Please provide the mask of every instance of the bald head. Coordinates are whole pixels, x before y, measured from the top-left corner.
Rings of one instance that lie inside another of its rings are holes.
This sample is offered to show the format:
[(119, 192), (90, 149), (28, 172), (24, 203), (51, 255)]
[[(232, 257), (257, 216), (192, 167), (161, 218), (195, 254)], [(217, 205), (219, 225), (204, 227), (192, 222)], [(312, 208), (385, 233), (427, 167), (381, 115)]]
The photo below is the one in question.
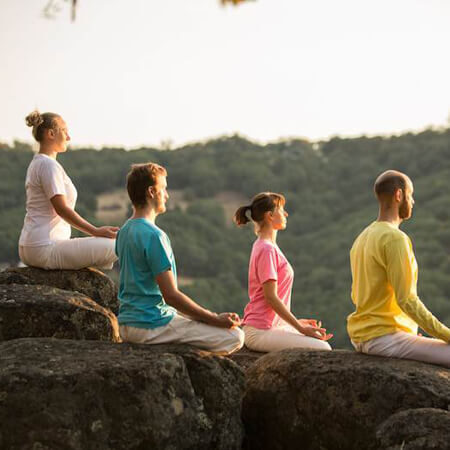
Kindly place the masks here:
[(406, 190), (412, 190), (412, 183), (408, 176), (401, 172), (393, 170), (388, 170), (379, 175), (376, 180), (374, 186), (374, 191), (379, 201), (380, 200), (392, 198), (397, 190), (401, 189), (405, 194)]

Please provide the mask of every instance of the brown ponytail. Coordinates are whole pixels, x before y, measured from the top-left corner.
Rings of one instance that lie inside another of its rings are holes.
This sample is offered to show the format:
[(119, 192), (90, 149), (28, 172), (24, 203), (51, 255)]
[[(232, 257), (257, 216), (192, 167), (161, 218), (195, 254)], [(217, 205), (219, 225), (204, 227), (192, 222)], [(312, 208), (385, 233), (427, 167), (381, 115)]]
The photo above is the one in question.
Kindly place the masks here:
[(234, 222), (239, 226), (247, 224), (251, 219), (248, 218), (246, 214), (248, 210), (251, 210), (251, 206), (243, 206), (239, 207), (234, 216)]

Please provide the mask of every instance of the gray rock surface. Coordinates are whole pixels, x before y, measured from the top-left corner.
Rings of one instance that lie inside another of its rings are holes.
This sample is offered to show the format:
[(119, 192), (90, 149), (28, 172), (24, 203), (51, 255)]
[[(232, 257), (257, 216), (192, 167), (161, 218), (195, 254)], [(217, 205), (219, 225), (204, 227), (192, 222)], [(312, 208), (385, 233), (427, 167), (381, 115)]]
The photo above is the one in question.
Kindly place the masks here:
[(259, 358), (263, 357), (267, 353), (255, 352), (250, 350), (244, 346), (243, 348), (229, 356), (233, 361), (241, 367), (244, 371), (250, 368)]
[(379, 443), (378, 448), (381, 450), (399, 450), (400, 448), (404, 450), (446, 450), (450, 449), (450, 412), (438, 409), (430, 408), (421, 408), (402, 411), (389, 417), (384, 423), (380, 425), (377, 431), (377, 436)]
[(247, 386), (243, 402), (243, 418), (246, 429), (246, 449), (295, 449), (331, 450), (348, 449), (377, 449), (376, 428), (393, 414), (404, 410), (422, 408), (433, 408), (447, 410), (450, 404), (450, 370), (436, 366), (410, 361), (369, 356), (345, 351), (324, 352), (292, 349), (265, 355), (257, 360), (246, 372)]
[(0, 286), (0, 341), (29, 337), (53, 337), (57, 338), (119, 341), (119, 335), (117, 319), (111, 311), (99, 305), (91, 299), (79, 293), (58, 289), (53, 287), (36, 285), (5, 284)]
[(0, 273), (0, 284), (14, 284), (43, 285), (52, 286), (61, 289), (79, 292), (91, 298), (100, 305), (109, 309), (117, 315), (118, 309), (117, 288), (113, 281), (107, 276), (97, 269), (91, 268), (76, 270), (47, 270), (30, 267), (22, 268), (8, 268)]
[(53, 339), (20, 339), (0, 343), (0, 448), (15, 449), (81, 449), (143, 449), (218, 449), (229, 450), (241, 448), (243, 432), (240, 414), (241, 397), (244, 389), (243, 371), (231, 360), (181, 346), (153, 346)]

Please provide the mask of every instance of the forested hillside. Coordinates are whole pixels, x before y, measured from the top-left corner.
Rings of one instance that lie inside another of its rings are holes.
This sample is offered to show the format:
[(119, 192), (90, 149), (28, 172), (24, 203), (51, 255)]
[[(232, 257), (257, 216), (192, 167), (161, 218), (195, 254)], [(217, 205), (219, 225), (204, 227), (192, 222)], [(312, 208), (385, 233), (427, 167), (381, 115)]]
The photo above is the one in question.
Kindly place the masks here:
[[(237, 136), (218, 139), (173, 150), (140, 149), (131, 151), (115, 149), (69, 151), (58, 158), (79, 190), (78, 211), (95, 222), (96, 196), (124, 187), (125, 176), (131, 163), (155, 161), (167, 167), (169, 188), (181, 190), (188, 207), (173, 209), (158, 219), (158, 225), (167, 231), (172, 241), (180, 274), (194, 280), (184, 289), (201, 303), (216, 310), (242, 310), (247, 300), (246, 291), (248, 258), (254, 236), (250, 227), (242, 230), (230, 225), (231, 217), (226, 216), (217, 195), (225, 190), (250, 199), (257, 192), (269, 190), (285, 193), (289, 215), (287, 230), (279, 234), (279, 244), (296, 270), (292, 309), (301, 317), (318, 317), (335, 334), (334, 347), (348, 346), (344, 320), (352, 308), (350, 297), (350, 276), (348, 252), (354, 239), (361, 229), (377, 217), (377, 207), (372, 192), (373, 179), (383, 170), (393, 168), (406, 172), (414, 181), (416, 203), (412, 220), (402, 227), (413, 239), (419, 266), (419, 294), (433, 312), (450, 326), (450, 129), (400, 135), (399, 136), (345, 139), (337, 138), (318, 143), (301, 140), (284, 141), (261, 146)], [(13, 147), (0, 144), (0, 239), (1, 261), (14, 264), (18, 259), (16, 247), (24, 213), (24, 180), (26, 168), (32, 156), (30, 146), (16, 142)]]

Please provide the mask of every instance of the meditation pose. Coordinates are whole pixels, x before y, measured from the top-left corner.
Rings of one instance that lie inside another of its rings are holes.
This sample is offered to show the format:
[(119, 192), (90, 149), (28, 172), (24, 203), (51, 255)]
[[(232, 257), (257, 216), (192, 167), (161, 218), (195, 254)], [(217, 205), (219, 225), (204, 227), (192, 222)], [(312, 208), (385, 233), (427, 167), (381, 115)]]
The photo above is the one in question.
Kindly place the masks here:
[[(66, 151), (70, 138), (65, 121), (58, 114), (34, 111), (26, 117), (26, 124), (32, 128), (32, 133), (39, 145), (39, 152), (35, 154), (27, 170), (25, 185), (26, 191), (26, 213), (19, 241), (19, 257), (26, 265), (48, 269), (77, 269), (93, 266), (103, 269), (111, 269), (117, 258), (114, 251), (117, 228), (109, 226), (95, 227), (83, 218), (74, 210), (77, 196), (76, 188), (62, 167), (56, 160), (58, 154)], [(91, 236), (71, 239), (71, 226)]]
[[(427, 309), (417, 295), (417, 283), (418, 269), (410, 238), (398, 228), (402, 221), (410, 218), (414, 204), (412, 181), (404, 174), (392, 169), (381, 174), (375, 181), (374, 189), (379, 205), (379, 214), (377, 220), (371, 224), (357, 237), (350, 252), (351, 268), (353, 280), (352, 289), (352, 299), (357, 309), (348, 318), (348, 332), (353, 344), (357, 351), (369, 354), (417, 360), (450, 367), (450, 329), (439, 322)], [(421, 336), (417, 334), (418, 326), (436, 339)]]
[(120, 279), (119, 294), (120, 306), (118, 318), (122, 340), (128, 342), (154, 344), (171, 343), (186, 343), (219, 354), (229, 354), (241, 348), (244, 340), (244, 334), (238, 327), (240, 320), (236, 313), (226, 313), (216, 314), (200, 306), (177, 288), (177, 274), (175, 261), (169, 238), (155, 223), (157, 216), (165, 212), (168, 198), (167, 188), (166, 171), (163, 167), (153, 163), (133, 165), (127, 177), (127, 190), (133, 206), (133, 215), (122, 227), (118, 233), (116, 247), (120, 265)]
[(277, 231), (286, 229), (286, 219), (288, 215), (284, 209), (285, 198), (279, 194), (267, 192), (256, 195), (249, 206), (242, 206), (236, 212), (234, 218), (237, 225), (244, 225), (250, 221), (246, 214), (250, 211), (251, 219), (255, 225), (255, 231), (257, 238), (253, 245), (249, 263), (248, 292), (250, 300), (245, 309), (243, 324), (245, 335), (245, 344), (249, 349), (262, 352), (270, 352), (292, 347), (325, 350), (331, 350), (330, 346), (326, 341), (332, 337), (315, 319), (297, 319), (290, 310), (292, 288), (294, 276), (293, 269), (276, 243)]

